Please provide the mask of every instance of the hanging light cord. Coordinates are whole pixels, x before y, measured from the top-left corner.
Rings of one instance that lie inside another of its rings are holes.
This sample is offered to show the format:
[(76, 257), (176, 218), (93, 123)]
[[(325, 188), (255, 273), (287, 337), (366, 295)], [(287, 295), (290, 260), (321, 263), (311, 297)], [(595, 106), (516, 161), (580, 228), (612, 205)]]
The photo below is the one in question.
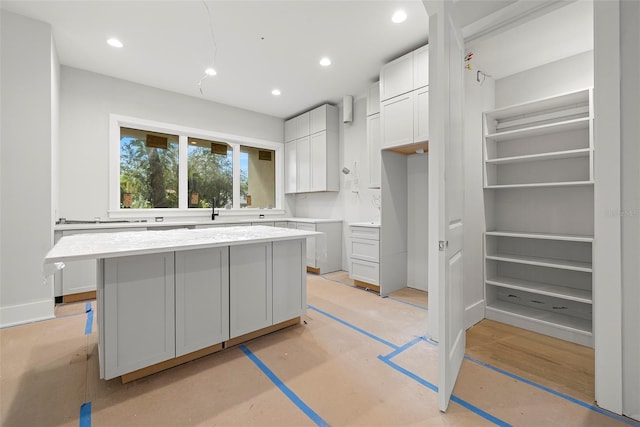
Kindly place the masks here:
[[(216, 58), (217, 50), (217, 45), (213, 28), (213, 23), (210, 10), (205, 0), (201, 0), (207, 12), (207, 18), (208, 16), (210, 34), (213, 47), (213, 51), (212, 66), (214, 66)], [(204, 94), (202, 87), (202, 83), (204, 79), (210, 76), (205, 73), (203, 77), (199, 81), (197, 85), (200, 93), (202, 97)]]

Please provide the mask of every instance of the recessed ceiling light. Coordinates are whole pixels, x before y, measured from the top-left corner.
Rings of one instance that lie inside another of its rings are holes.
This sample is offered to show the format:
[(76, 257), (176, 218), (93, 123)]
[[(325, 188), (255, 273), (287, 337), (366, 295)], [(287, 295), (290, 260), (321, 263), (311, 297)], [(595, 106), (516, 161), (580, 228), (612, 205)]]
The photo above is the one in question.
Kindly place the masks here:
[(406, 12), (402, 10), (399, 10), (395, 12), (392, 17), (392, 22), (396, 23), (400, 23), (404, 22), (407, 18), (407, 16)]
[(205, 71), (206, 75), (211, 76), (215, 76), (217, 73), (215, 69), (211, 68), (207, 68)]
[(328, 57), (324, 57), (319, 61), (320, 65), (325, 67), (331, 65), (331, 61)]
[(118, 48), (122, 48), (123, 46), (123, 44), (119, 39), (115, 38), (111, 38), (107, 40), (107, 42), (110, 46)]
[(271, 93), (275, 96), (277, 96), (281, 95), (281, 91), (278, 89), (273, 89)]

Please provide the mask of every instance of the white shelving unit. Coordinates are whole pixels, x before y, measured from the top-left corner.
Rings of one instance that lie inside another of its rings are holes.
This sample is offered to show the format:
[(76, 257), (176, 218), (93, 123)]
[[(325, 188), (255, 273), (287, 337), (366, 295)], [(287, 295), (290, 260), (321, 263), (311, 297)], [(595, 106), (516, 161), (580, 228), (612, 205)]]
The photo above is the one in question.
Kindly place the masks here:
[(593, 306), (592, 287), (594, 150), (592, 136), (593, 119), (591, 89), (579, 91), (484, 113), (484, 180), (487, 229), (485, 236), (485, 265), (486, 317), (588, 346), (593, 346), (592, 319)]

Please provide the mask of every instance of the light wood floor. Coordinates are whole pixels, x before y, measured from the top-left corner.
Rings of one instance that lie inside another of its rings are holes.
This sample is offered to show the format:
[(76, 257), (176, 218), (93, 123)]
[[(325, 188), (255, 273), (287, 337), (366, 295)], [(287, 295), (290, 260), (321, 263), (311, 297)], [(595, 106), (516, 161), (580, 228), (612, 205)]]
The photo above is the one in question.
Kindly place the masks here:
[[(428, 309), (377, 295), (312, 274), (308, 276), (308, 311), (298, 325), (125, 385), (116, 380), (99, 380), (95, 316), (88, 329), (86, 303), (60, 305), (57, 319), (0, 330), (0, 426), (85, 426), (88, 403), (91, 426), (151, 425), (155, 426), (218, 425), (303, 426), (307, 425), (358, 426), (450, 425), (477, 426), (497, 424), (522, 426), (611, 425), (640, 425), (631, 421), (602, 414), (566, 396), (589, 403), (593, 402), (593, 358), (591, 350), (485, 320), (467, 332), (467, 356), (446, 415), (439, 412), (437, 405), (437, 345), (425, 339)], [(85, 417), (80, 418), (83, 403)]]

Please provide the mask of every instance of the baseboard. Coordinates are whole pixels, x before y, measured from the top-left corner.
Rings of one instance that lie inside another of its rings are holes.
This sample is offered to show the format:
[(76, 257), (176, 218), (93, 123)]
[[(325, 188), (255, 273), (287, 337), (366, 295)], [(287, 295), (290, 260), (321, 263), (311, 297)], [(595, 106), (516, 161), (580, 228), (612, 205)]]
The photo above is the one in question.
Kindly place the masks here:
[(465, 329), (467, 329), (479, 322), (485, 318), (485, 300), (481, 299), (465, 308), (464, 319)]
[(49, 299), (35, 302), (4, 307), (0, 307), (0, 328), (19, 325), (54, 318), (54, 299)]

